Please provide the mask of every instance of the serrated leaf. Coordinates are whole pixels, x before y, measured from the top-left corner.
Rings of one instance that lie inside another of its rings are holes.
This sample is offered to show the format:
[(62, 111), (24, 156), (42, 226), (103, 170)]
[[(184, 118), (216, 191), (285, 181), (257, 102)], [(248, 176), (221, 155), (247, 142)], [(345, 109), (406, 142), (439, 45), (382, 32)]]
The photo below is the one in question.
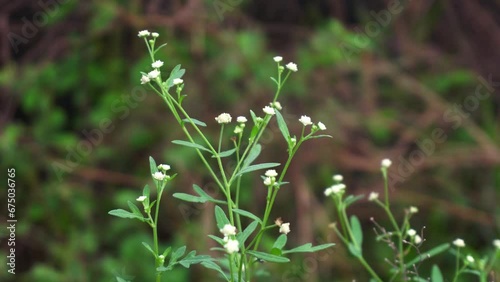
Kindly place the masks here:
[(200, 264), (209, 269), (210, 269), (214, 270), (218, 272), (223, 276), (226, 281), (229, 281), (228, 277), (226, 275), (222, 269), (221, 269), (219, 265), (212, 261), (205, 261)]
[(443, 282), (444, 280), (441, 272), (438, 266), (437, 265), (433, 265), (432, 270), (431, 277), (431, 281), (434, 282)]
[(258, 225), (258, 221), (254, 221), (248, 225), (243, 232), (241, 232), (237, 234), (236, 238), (239, 242), (240, 246), (244, 245), (245, 242), (248, 238), (255, 230)]
[(276, 248), (280, 250), (284, 247), (287, 241), (287, 235), (283, 234), (281, 234), (276, 240), (272, 248)]
[(240, 209), (233, 209), (233, 213), (234, 212), (243, 216), (247, 217), (256, 221), (262, 224), (262, 220), (257, 216), (250, 212)]
[(361, 249), (362, 248), (363, 236), (361, 225), (359, 220), (356, 216), (352, 215), (350, 219), (350, 223), (353, 235), (354, 238), (352, 238), (355, 242), (357, 246)]
[(150, 251), (151, 254), (156, 257), (156, 254), (155, 253), (149, 245), (150, 244), (145, 243), (147, 242), (142, 242), (142, 245), (149, 251)]
[(215, 213), (216, 221), (218, 228), (218, 229), (222, 229), (226, 224), (230, 224), (230, 222), (225, 213), (219, 206), (215, 206)]
[(280, 165), (280, 163), (260, 163), (262, 164), (251, 165), (247, 167), (240, 170), (236, 175), (237, 176), (239, 176), (249, 172), (266, 169), (276, 167)]
[(258, 143), (254, 145), (248, 154), (243, 163), (242, 168), (245, 168), (252, 164), (260, 154), (262, 149), (262, 146)]
[(158, 172), (158, 168), (154, 159), (150, 156), (149, 158), (150, 166), (151, 175), (156, 174), (154, 173)]
[(292, 253), (314, 252), (318, 251), (331, 247), (335, 245), (334, 243), (321, 244), (321, 245), (314, 246), (313, 247), (311, 243), (307, 243), (305, 244), (300, 246), (289, 250), (285, 250), (284, 249), (283, 254)]
[(279, 129), (281, 132), (286, 142), (289, 143), (290, 138), (290, 134), (286, 123), (283, 117), (279, 111), (277, 110), (275, 110), (276, 117)]
[(187, 119), (189, 118), (184, 118), (186, 119), (181, 120), (187, 124), (191, 124), (191, 120), (194, 124), (204, 127), (208, 126), (203, 122), (199, 120), (193, 118)]
[(409, 268), (418, 263), (424, 260), (432, 257), (445, 251), (449, 249), (450, 245), (449, 243), (444, 243), (424, 253), (422, 253), (407, 263), (406, 262), (406, 267)]
[(261, 260), (269, 262), (281, 263), (285, 263), (290, 261), (288, 258), (280, 256), (278, 256), (267, 253), (255, 251), (248, 250), (250, 251), (247, 251), (247, 254), (251, 255)]
[(207, 199), (200, 197), (184, 193), (175, 193), (174, 192), (173, 197), (187, 202), (199, 203), (203, 203), (207, 202)]
[[(218, 153), (218, 156), (221, 158), (228, 157), (235, 153), (236, 152), (236, 148), (235, 148), (233, 149), (232, 149)], [(216, 158), (217, 157), (216, 155), (212, 155), (212, 158)]]
[(171, 142), (178, 145), (180, 145), (185, 146), (201, 150), (206, 151), (211, 153), (211, 151), (210, 150), (206, 148), (201, 145), (194, 143), (193, 143), (187, 141), (179, 140), (175, 140)]
[(108, 214), (122, 218), (125, 218), (138, 219), (143, 217), (139, 217), (133, 213), (130, 212), (122, 209), (116, 209), (109, 211)]

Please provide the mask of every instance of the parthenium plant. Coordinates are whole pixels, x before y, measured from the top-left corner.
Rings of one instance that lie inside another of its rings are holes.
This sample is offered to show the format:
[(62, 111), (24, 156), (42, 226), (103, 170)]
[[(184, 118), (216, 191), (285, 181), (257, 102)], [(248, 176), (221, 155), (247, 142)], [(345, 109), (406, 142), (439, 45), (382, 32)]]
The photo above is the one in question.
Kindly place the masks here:
[[(359, 219), (353, 214), (349, 219), (346, 208), (364, 197), (351, 195), (344, 197), (346, 185), (342, 183), (343, 179), (341, 175), (333, 175), (334, 185), (325, 189), (324, 195), (332, 199), (336, 209), (338, 222), (331, 225), (333, 229), (352, 255), (356, 258), (371, 276), (370, 282), (397, 281), (441, 282), (446, 281), (457, 282), (460, 276), (477, 276), (480, 282), (495, 282), (493, 276), (489, 277), (497, 259), (500, 255), (500, 240), (493, 240), (494, 251), (489, 255), (477, 260), (471, 254), (465, 255), (461, 252), (466, 243), (461, 239), (456, 239), (451, 243), (445, 243), (432, 248), (428, 251), (421, 253), (420, 248), (425, 241), (422, 231), (420, 235), (410, 224), (410, 218), (418, 212), (418, 208), (413, 206), (405, 210), (402, 223), (397, 222), (390, 204), (388, 186), (388, 169), (392, 163), (388, 158), (381, 161), (381, 170), (384, 181), (384, 198), (379, 200), (379, 193), (371, 192), (367, 199), (380, 207), (390, 222), (390, 227), (386, 228), (378, 224), (373, 218), (371, 219), (375, 226), (377, 241), (385, 242), (393, 252), (393, 259), (384, 258), (385, 263), (389, 266), (390, 280), (383, 280), (380, 275), (366, 259), (363, 254), (363, 232)], [(430, 276), (419, 273), (419, 266), (432, 257), (448, 250), (456, 259), (455, 273), (452, 279), (444, 279), (440, 269), (438, 265), (433, 265)], [(467, 281), (474, 281), (467, 277)]]
[[(183, 246), (172, 252), (170, 247), (162, 252), (159, 249), (157, 232), (160, 201), (166, 186), (175, 177), (165, 174), (171, 167), (165, 164), (157, 165), (153, 158), (150, 158), (151, 174), (154, 180), (157, 198), (153, 200), (147, 184), (137, 201), (142, 203), (142, 210), (129, 200), (130, 212), (122, 209), (109, 211), (111, 215), (139, 220), (146, 223), (151, 227), (153, 235), (153, 246), (145, 242), (142, 243), (154, 258), (155, 263), (156, 281), (161, 281), (162, 274), (179, 264), (187, 268), (192, 264), (199, 263), (207, 268), (217, 271), (224, 281), (251, 281), (259, 262), (287, 263), (289, 259), (285, 256), (292, 253), (315, 252), (335, 245), (327, 244), (314, 246), (310, 243), (291, 249), (286, 249), (287, 235), (290, 231), (290, 223), (285, 223), (279, 218), (274, 221), (270, 219), (273, 206), (279, 191), (286, 183), (284, 179), (291, 162), (301, 144), (309, 139), (332, 136), (317, 134), (327, 128), (322, 122), (313, 123), (310, 117), (304, 115), (298, 120), (302, 125), (301, 133), (297, 136), (291, 134), (281, 113), (282, 107), (278, 100), (282, 89), (291, 74), (298, 71), (297, 65), (291, 62), (283, 66), (281, 56), (273, 57), (277, 67), (277, 76), (271, 78), (276, 85), (276, 91), (271, 102), (263, 107), (261, 115), (250, 110), (251, 125), (247, 126), (249, 120), (243, 116), (236, 117), (236, 126), (232, 127), (232, 116), (225, 112), (214, 118), (220, 128), (219, 139), (213, 143), (210, 137), (204, 134), (202, 129), (210, 125), (192, 117), (184, 107), (183, 102), (187, 96), (183, 94), (184, 82), (182, 78), (185, 72), (178, 64), (167, 77), (162, 70), (164, 63), (154, 57), (165, 44), (156, 47), (157, 33), (144, 30), (138, 33), (145, 42), (150, 55), (152, 70), (142, 74), (140, 81), (151, 88), (165, 103), (186, 136), (187, 140), (173, 140), (173, 144), (193, 148), (222, 193), (224, 199), (215, 199), (198, 186), (193, 184), (195, 195), (176, 193), (172, 196), (185, 201), (200, 203), (215, 202), (215, 219), (220, 235), (207, 235), (221, 246), (213, 249), (222, 253), (218, 256), (198, 255), (193, 251), (184, 256), (187, 246)], [(272, 119), (275, 119), (287, 145), (288, 158), (284, 164), (276, 163), (255, 163), (262, 149), (259, 141)], [(263, 214), (259, 216), (240, 206), (240, 194), (242, 187), (242, 178), (252, 172), (260, 173), (263, 180), (262, 188), (267, 189), (266, 206)], [(271, 249), (262, 249), (260, 244), (262, 237), (267, 232), (274, 232), (276, 239)], [(229, 148), (225, 148), (224, 131), (230, 127), (235, 135), (231, 140)], [(224, 165), (229, 157), (236, 161), (235, 168), (229, 169)], [(249, 224), (245, 226), (243, 217), (248, 218)]]

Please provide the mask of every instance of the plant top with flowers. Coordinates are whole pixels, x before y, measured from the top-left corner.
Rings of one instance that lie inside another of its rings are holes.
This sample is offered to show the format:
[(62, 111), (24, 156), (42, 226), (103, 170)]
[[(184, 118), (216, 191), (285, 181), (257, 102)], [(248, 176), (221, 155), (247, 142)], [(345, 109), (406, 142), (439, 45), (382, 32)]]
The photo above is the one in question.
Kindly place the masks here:
[[(185, 255), (187, 247), (183, 246), (173, 251), (170, 247), (163, 251), (159, 250), (157, 233), (159, 208), (162, 195), (167, 184), (171, 182), (175, 175), (166, 175), (171, 166), (163, 164), (157, 165), (154, 159), (150, 157), (150, 168), (156, 191), (156, 200), (152, 198), (148, 185), (143, 189), (143, 193), (136, 200), (142, 204), (142, 209), (138, 208), (132, 201), (127, 202), (131, 211), (120, 209), (110, 211), (111, 215), (139, 220), (146, 223), (151, 227), (153, 235), (153, 245), (143, 242), (144, 247), (153, 255), (155, 263), (156, 281), (161, 281), (162, 274), (177, 265), (187, 267), (198, 263), (217, 272), (221, 279), (227, 281), (252, 281), (255, 271), (261, 264), (256, 262), (283, 263), (289, 262), (287, 255), (294, 253), (317, 252), (335, 244), (326, 244), (314, 246), (310, 243), (291, 249), (286, 248), (287, 236), (291, 231), (290, 223), (284, 222), (279, 218), (271, 221), (272, 207), (281, 188), (288, 183), (284, 180), (291, 162), (303, 142), (311, 139), (332, 136), (319, 134), (327, 128), (322, 122), (314, 123), (309, 116), (303, 115), (297, 121), (302, 124), (302, 130), (298, 136), (291, 134), (281, 112), (282, 106), (278, 100), (283, 87), (291, 74), (298, 71), (297, 65), (292, 62), (282, 65), (283, 58), (279, 56), (272, 58), (277, 65), (277, 76), (270, 79), (276, 84), (276, 91), (272, 100), (259, 111), (249, 111), (249, 117), (241, 116), (236, 117), (236, 126), (232, 125), (233, 119), (230, 113), (222, 113), (216, 117), (214, 124), (220, 125), (220, 134), (217, 142), (212, 142), (210, 136), (205, 135), (202, 129), (210, 125), (191, 116), (183, 106), (183, 101), (187, 96), (183, 94), (184, 82), (182, 78), (185, 72), (178, 64), (167, 76), (162, 68), (164, 64), (154, 56), (165, 44), (156, 47), (157, 33), (145, 30), (138, 33), (144, 39), (150, 56), (152, 69), (141, 76), (140, 83), (149, 86), (165, 103), (184, 133), (187, 140), (173, 140), (174, 144), (191, 148), (195, 151), (222, 193), (224, 199), (215, 199), (194, 183), (193, 188), (196, 195), (175, 192), (174, 197), (188, 202), (201, 203), (211, 202), (215, 204), (215, 219), (218, 230), (217, 235), (207, 235), (220, 246), (211, 250), (220, 251), (219, 255), (197, 255), (194, 250)], [(263, 147), (259, 142), (272, 119), (275, 119), (287, 146), (287, 159), (285, 163), (256, 163)], [(258, 215), (240, 206), (240, 192), (242, 188), (242, 178), (250, 173), (260, 173), (263, 179), (262, 188), (267, 190), (266, 204), (263, 214)], [(271, 249), (263, 249), (260, 243), (265, 232), (275, 236), (275, 241)], [(224, 139), (224, 132), (228, 127), (232, 128), (234, 136), (228, 146)], [(228, 169), (225, 165), (228, 158), (237, 162), (234, 168)]]

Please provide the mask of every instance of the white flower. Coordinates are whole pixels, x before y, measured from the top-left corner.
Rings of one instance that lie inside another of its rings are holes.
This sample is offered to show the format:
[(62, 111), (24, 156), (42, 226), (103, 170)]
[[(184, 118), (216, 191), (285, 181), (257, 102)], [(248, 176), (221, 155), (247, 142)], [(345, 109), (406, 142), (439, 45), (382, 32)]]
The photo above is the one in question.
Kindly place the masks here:
[(410, 214), (413, 214), (418, 213), (418, 208), (414, 206), (410, 206), (409, 211)]
[(263, 118), (259, 117), (257, 117), (256, 120), (256, 124), (258, 124), (262, 122), (263, 122)]
[(183, 83), (183, 79), (177, 78), (173, 79), (173, 85), (176, 85), (181, 84)]
[(466, 258), (467, 261), (471, 263), (474, 263), (475, 259), (470, 255), (467, 255)]
[(243, 128), (239, 126), (236, 126), (233, 132), (235, 133), (233, 134), (239, 134), (243, 132)]
[(368, 200), (371, 201), (376, 201), (374, 200), (378, 199), (379, 195), (379, 193), (375, 192), (371, 192), (369, 195)]
[(170, 165), (164, 164), (160, 164), (159, 166), (158, 164), (158, 169), (164, 170), (165, 171), (170, 170), (171, 166), (170, 168)]
[(145, 37), (150, 35), (150, 32), (147, 30), (141, 30), (143, 31), (139, 31), (138, 36), (139, 37)]
[(152, 71), (148, 73), (148, 77), (151, 79), (155, 79), (160, 76), (160, 71), (159, 71), (155, 69), (155, 70)]
[(272, 59), (276, 62), (281, 62), (283, 58), (280, 56), (276, 56)]
[(146, 83), (150, 82), (150, 78), (148, 76), (144, 75), (142, 75), (140, 82), (141, 80), (141, 84), (146, 84)]
[(339, 174), (337, 174), (332, 177), (334, 181), (339, 182), (341, 182), (343, 180), (343, 176)]
[(326, 126), (321, 122), (317, 122), (319, 123), (317, 125), (320, 130), (326, 130)]
[(237, 118), (237, 122), (241, 123), (245, 123), (247, 122), (247, 118), (243, 116), (238, 116)]
[(290, 228), (290, 223), (285, 223), (281, 224), (279, 231), (280, 233), (287, 234), (291, 231)]
[(308, 116), (304, 115), (303, 114), (299, 120), (304, 126), (311, 125), (312, 123), (311, 118)]
[(391, 166), (392, 162), (390, 159), (383, 159), (381, 162), (382, 169), (383, 168), (387, 168)]
[(453, 242), (454, 245), (460, 248), (461, 247), (465, 247), (465, 243), (464, 240), (463, 240), (459, 238), (457, 240), (456, 238)]
[(291, 62), (287, 64), (286, 67), (287, 68), (292, 71), (295, 72), (299, 71), (298, 70), (297, 65), (295, 63)]
[(223, 113), (221, 114), (217, 117), (214, 119), (220, 124), (226, 124), (231, 122), (232, 118), (230, 114), (226, 113)]
[(155, 38), (159, 37), (159, 33), (155, 32), (153, 32), (152, 31), (151, 36)]
[(275, 110), (271, 107), (269, 106), (265, 106), (263, 109), (264, 113), (268, 114), (269, 115), (273, 115), (275, 114)]
[(231, 254), (235, 253), (239, 251), (239, 244), (238, 240), (228, 239), (224, 247), (226, 249), (227, 253)]
[(265, 172), (265, 176), (271, 177), (275, 177), (278, 176), (278, 172), (277, 174), (276, 170), (272, 169), (274, 170), (268, 170)]
[(142, 202), (148, 197), (145, 196), (141, 196), (136, 199), (138, 202)]
[(410, 229), (407, 231), (407, 235), (411, 237), (415, 236), (416, 235), (416, 231), (414, 229)]
[(336, 184), (330, 187), (330, 188), (332, 191), (332, 193), (337, 194), (343, 192), (344, 189), (345, 191), (346, 185), (344, 184)]
[(230, 235), (236, 235), (236, 227), (231, 225), (232, 224), (226, 224), (221, 230), (220, 228), (220, 232), (226, 237)]
[(325, 196), (327, 196), (327, 197), (331, 195), (333, 192), (333, 190), (329, 187), (330, 188), (326, 188), (324, 192)]
[(152, 174), (153, 178), (157, 180), (162, 181), (165, 179), (166, 175), (164, 173), (157, 171), (159, 172), (154, 172), (156, 173)]
[(273, 183), (272, 179), (270, 178), (272, 177), (267, 177), (263, 180), (265, 181), (263, 182), (265, 186), (271, 186)]
[(152, 63), (152, 67), (157, 69), (158, 68), (162, 67), (164, 64), (161, 60), (158, 60)]
[(494, 247), (500, 250), (500, 239), (497, 239), (493, 240), (493, 243)]
[(418, 235), (415, 235), (414, 239), (414, 243), (416, 244), (420, 244), (422, 242), (422, 238)]
[(282, 110), (282, 106), (281, 106), (280, 102), (277, 101), (272, 104), (271, 105), (271, 106), (275, 106), (273, 107), (279, 110)]

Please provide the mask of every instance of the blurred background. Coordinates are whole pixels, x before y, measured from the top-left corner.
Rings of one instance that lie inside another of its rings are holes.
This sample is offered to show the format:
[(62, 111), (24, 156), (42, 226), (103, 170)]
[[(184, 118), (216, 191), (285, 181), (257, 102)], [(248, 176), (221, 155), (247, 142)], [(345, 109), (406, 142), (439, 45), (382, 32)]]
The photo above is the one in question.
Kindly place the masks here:
[[(421, 252), (459, 237), (467, 243), (466, 251), (479, 258), (493, 249), (490, 241), (500, 236), (500, 1), (432, 0), (412, 1), (384, 0), (286, 1), (196, 0), (178, 1), (138, 0), (125, 1), (3, 0), (0, 11), (0, 160), (3, 180), (8, 168), (15, 167), (17, 185), (16, 276), (5, 273), (8, 229), (0, 230), (0, 281), (116, 281), (114, 276), (152, 282), (152, 260), (140, 241), (151, 242), (147, 225), (108, 216), (109, 209), (126, 208), (126, 201), (135, 199), (150, 180), (148, 156), (153, 156), (158, 163), (168, 163), (178, 175), (163, 198), (159, 231), (162, 245), (186, 246), (206, 255), (213, 244), (205, 234), (218, 234), (213, 219), (213, 206), (187, 204), (171, 197), (174, 192), (191, 193), (193, 182), (220, 197), (194, 152), (170, 143), (184, 137), (158, 96), (139, 84), (140, 72), (150, 70), (150, 61), (143, 40), (136, 36), (141, 29), (160, 32), (159, 41), (169, 44), (157, 54), (168, 70), (179, 63), (186, 69), (184, 93), (188, 94), (185, 104), (194, 117), (207, 122), (215, 140), (218, 128), (212, 119), (221, 112), (248, 116), (249, 108), (257, 112), (272, 99), (274, 83), (268, 78), (276, 73), (273, 57), (279, 55), (298, 64), (299, 71), (288, 80), (280, 99), (291, 131), (300, 134), (301, 124), (296, 120), (304, 113), (325, 124), (334, 139), (318, 139), (304, 143), (285, 180), (292, 183), (281, 190), (272, 217), (292, 222), (288, 247), (304, 243), (340, 242), (328, 225), (335, 220), (334, 207), (323, 195), (324, 189), (333, 184), (332, 174), (343, 174), (350, 194), (365, 194), (384, 191), (379, 162), (385, 157), (394, 160), (390, 172), (392, 202), (400, 219), (409, 205), (420, 208), (411, 225), (425, 237)], [(271, 275), (261, 281), (368, 281), (368, 276), (341, 244), (318, 254), (294, 257), (289, 265), (262, 264)], [(365, 249), (367, 256), (392, 259), (392, 251), (383, 242), (376, 242), (371, 217), (384, 226), (386, 221), (380, 209), (365, 200), (350, 208), (365, 225)], [(263, 214), (266, 192), (258, 176), (245, 180), (243, 205), (256, 214)], [(260, 159), (284, 162), (287, 150), (275, 123), (263, 139), (264, 152)], [(216, 281), (215, 272), (196, 266), (175, 269), (163, 281)], [(449, 276), (454, 266), (453, 255), (445, 254), (434, 259)], [(383, 273), (388, 263), (378, 258), (374, 267)], [(423, 264), (419, 271), (426, 278), (431, 264)], [(271, 245), (276, 234), (269, 234), (263, 246)], [(7, 193), (1, 192), (2, 207), (6, 206)], [(2, 227), (7, 218), (5, 209), (0, 216)], [(462, 281), (475, 281), (471, 275)]]

